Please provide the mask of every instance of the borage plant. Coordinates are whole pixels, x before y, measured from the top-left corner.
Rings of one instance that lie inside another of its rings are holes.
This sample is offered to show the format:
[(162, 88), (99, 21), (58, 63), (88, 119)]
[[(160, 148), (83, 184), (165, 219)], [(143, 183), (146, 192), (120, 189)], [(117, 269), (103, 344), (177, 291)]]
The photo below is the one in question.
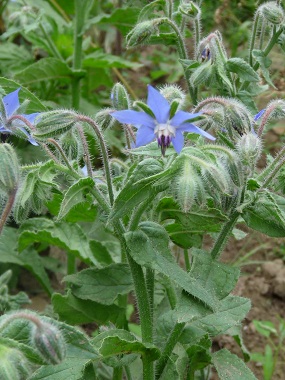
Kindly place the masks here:
[[(274, 158), (269, 157), (267, 166), (261, 171), (256, 168), (262, 152), (262, 137), (269, 122), (285, 116), (284, 100), (274, 100), (259, 112), (252, 98), (266, 89), (268, 85), (261, 85), (260, 75), (271, 86), (268, 55), (276, 42), (284, 49), (284, 12), (278, 1), (263, 4), (258, 8), (254, 21), (248, 62), (241, 58), (228, 58), (220, 33), (215, 31), (201, 40), (200, 2), (152, 1), (142, 9), (137, 24), (127, 36), (129, 46), (150, 43), (176, 44), (192, 104), (178, 86), (148, 87), (147, 102), (132, 100), (125, 87), (119, 83), (114, 86), (111, 96), (111, 108), (100, 111), (94, 119), (74, 111), (59, 109), (43, 112), (44, 106), (24, 88), (25, 95), (34, 106), (38, 104), (40, 115), (24, 115), (19, 105), (17, 83), (2, 78), (3, 89), (10, 89), (2, 99), (1, 112), (1, 132), (7, 135), (0, 146), (1, 173), (0, 178), (1, 194), (4, 206), (1, 218), (1, 261), (22, 265), (33, 273), (51, 297), (53, 310), (45, 318), (24, 310), (15, 312), (4, 283), (3, 294), (11, 311), (0, 318), (1, 376), (5, 379), (44, 379), (63, 380), (72, 375), (72, 379), (181, 379), (210, 378), (211, 369), (215, 367), (221, 379), (255, 379), (254, 375), (240, 358), (226, 349), (213, 352), (212, 339), (221, 334), (232, 335), (239, 345), (246, 361), (250, 357), (242, 342), (241, 323), (250, 309), (250, 300), (231, 295), (240, 275), (238, 268), (219, 261), (229, 236), (238, 234), (237, 223), (246, 225), (273, 237), (285, 236), (284, 173), (285, 147)], [(64, 294), (53, 291), (40, 255), (49, 245), (59, 246), (67, 255)], [(22, 165), (10, 141), (12, 133), (31, 141), (35, 154), (41, 149), (46, 152), (43, 161)], [(104, 136), (105, 128), (121, 122), (126, 150), (118, 157), (111, 157)], [(195, 28), (194, 57), (189, 59), (184, 36), (190, 26)], [(90, 149), (94, 139), (98, 145), (103, 166), (94, 165)], [(91, 338), (74, 326), (95, 322), (97, 327)], [(19, 228), (4, 225), (11, 214)], [(80, 78), (72, 81), (72, 89), (78, 91)], [(77, 51), (82, 43), (82, 34), (78, 34)], [(136, 302), (131, 301), (130, 293), (134, 293)], [(80, 16), (87, 7), (77, 10)]]

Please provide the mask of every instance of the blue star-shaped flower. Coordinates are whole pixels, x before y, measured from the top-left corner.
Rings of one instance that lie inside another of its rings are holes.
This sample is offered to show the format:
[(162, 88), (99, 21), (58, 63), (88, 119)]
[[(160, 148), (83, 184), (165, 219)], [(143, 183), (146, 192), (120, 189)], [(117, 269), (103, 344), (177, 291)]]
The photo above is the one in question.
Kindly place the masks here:
[[(5, 114), (0, 114), (0, 133), (6, 133), (11, 134), (14, 132), (6, 126), (9, 125), (9, 119), (13, 116), (17, 115), (17, 111), (20, 106), (18, 94), (21, 88), (18, 89), (11, 93), (3, 97), (2, 101), (4, 108)], [(21, 120), (17, 120), (18, 123), (17, 128), (21, 130), (27, 137), (27, 139), (32, 145), (39, 146), (35, 139), (31, 136), (29, 134), (24, 127), (20, 126), (25, 123)], [(24, 114), (18, 115), (25, 119), (32, 124), (39, 113), (33, 113), (28, 115)]]
[(139, 129), (136, 136), (136, 147), (148, 144), (156, 138), (163, 154), (164, 155), (166, 148), (172, 143), (177, 153), (180, 153), (184, 144), (183, 132), (190, 132), (199, 134), (212, 140), (216, 139), (211, 135), (188, 121), (201, 115), (203, 113), (196, 113), (192, 114), (187, 112), (181, 111), (176, 112), (174, 116), (170, 119), (170, 105), (167, 100), (163, 97), (161, 93), (149, 85), (148, 88), (148, 92), (147, 105), (152, 112), (154, 117), (144, 112), (140, 112), (132, 110), (125, 110), (112, 112), (111, 115), (117, 120), (122, 123), (131, 124)]

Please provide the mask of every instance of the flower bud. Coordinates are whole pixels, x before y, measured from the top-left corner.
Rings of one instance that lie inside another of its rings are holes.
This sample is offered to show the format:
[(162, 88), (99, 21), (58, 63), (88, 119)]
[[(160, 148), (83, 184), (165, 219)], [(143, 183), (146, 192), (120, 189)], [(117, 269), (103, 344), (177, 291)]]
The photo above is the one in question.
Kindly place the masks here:
[(254, 167), (261, 154), (262, 150), (262, 144), (260, 139), (256, 134), (252, 133), (247, 133), (241, 137), (237, 143), (237, 149), (241, 161), (245, 166)]
[(270, 1), (260, 6), (258, 10), (257, 11), (261, 16), (269, 22), (276, 25), (280, 24), (285, 21), (284, 20), (284, 12), (282, 8), (278, 5), (277, 5), (275, 1)]
[(148, 20), (137, 24), (130, 32), (127, 36), (128, 46), (129, 47), (133, 47), (144, 43), (148, 41), (148, 40), (152, 35), (157, 36), (159, 35), (159, 25), (160, 25), (165, 22), (165, 18), (155, 18), (157, 19)]
[(179, 12), (184, 15), (194, 19), (200, 16), (201, 12), (200, 8), (195, 4), (191, 1), (190, 3), (182, 3), (178, 8)]
[(111, 98), (113, 106), (116, 110), (123, 110), (130, 109), (130, 100), (129, 95), (123, 85), (119, 83), (116, 83), (113, 88), (111, 94)]
[(1, 344), (0, 347), (0, 380), (24, 380), (28, 378), (30, 374), (30, 371), (27, 360), (21, 352), (16, 349), (12, 348), (6, 346)]
[(41, 355), (46, 361), (47, 363), (54, 364), (59, 364), (64, 358), (66, 354), (66, 344), (62, 335), (62, 334), (58, 328), (51, 324), (46, 322), (42, 322), (34, 326), (32, 334), (32, 341), (37, 349)]
[(112, 109), (110, 108), (106, 108), (101, 110), (95, 115), (94, 121), (99, 125), (102, 130), (104, 130), (110, 127), (114, 124), (115, 120), (111, 115), (111, 112), (115, 110)]
[(37, 124), (37, 130), (33, 134), (37, 139), (41, 139), (45, 140), (45, 139), (58, 136), (71, 129), (77, 121), (77, 117), (76, 113), (72, 111), (62, 110), (55, 110), (57, 111), (52, 111), (41, 114), (40, 120)]
[(5, 144), (0, 144), (0, 168), (1, 166), (0, 175), (0, 189), (7, 194), (10, 194), (16, 190), (18, 186), (20, 175), (20, 171), (19, 164), (16, 153), (10, 144), (3, 143)]

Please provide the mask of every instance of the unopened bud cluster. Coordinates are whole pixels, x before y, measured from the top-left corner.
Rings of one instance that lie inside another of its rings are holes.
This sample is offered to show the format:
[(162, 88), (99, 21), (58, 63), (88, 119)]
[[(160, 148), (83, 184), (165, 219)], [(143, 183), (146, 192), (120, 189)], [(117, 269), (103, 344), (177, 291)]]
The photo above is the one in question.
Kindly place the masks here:
[(64, 110), (49, 111), (51, 112), (42, 113), (40, 120), (37, 124), (37, 129), (34, 135), (37, 139), (44, 140), (48, 138), (53, 138), (58, 136), (70, 130), (74, 125), (77, 121), (77, 115), (74, 111)]
[(122, 110), (129, 109), (131, 105), (130, 102), (129, 94), (127, 92), (125, 88), (122, 84), (118, 83), (113, 87), (111, 94), (111, 99), (113, 106), (116, 110)]
[(242, 136), (237, 143), (237, 150), (239, 154), (239, 157), (243, 165), (250, 167), (254, 167), (261, 154), (262, 150), (262, 144), (260, 139), (256, 134), (252, 133), (249, 133)]

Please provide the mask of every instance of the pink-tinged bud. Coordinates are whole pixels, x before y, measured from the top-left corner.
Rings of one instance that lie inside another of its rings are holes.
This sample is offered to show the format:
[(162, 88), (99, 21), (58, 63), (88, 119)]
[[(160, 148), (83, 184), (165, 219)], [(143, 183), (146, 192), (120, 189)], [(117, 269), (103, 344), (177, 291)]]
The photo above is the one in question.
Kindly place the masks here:
[(35, 325), (32, 334), (32, 341), (37, 349), (41, 355), (46, 361), (47, 363), (52, 364), (59, 364), (64, 358), (66, 354), (66, 344), (62, 335), (59, 329), (53, 325), (42, 321), (40, 325)]

